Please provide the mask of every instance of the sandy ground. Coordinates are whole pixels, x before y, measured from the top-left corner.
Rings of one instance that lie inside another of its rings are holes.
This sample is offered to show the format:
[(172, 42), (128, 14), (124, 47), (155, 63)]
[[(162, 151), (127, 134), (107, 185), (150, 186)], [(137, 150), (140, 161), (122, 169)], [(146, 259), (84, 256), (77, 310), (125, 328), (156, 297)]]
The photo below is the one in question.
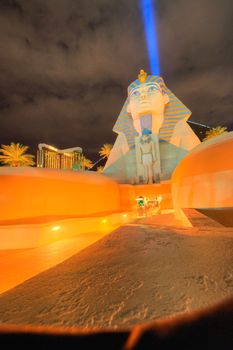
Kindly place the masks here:
[(155, 222), (150, 218), (140, 219), (134, 224), (121, 227), (62, 263), (38, 275), (9, 291), (0, 295), (0, 322), (21, 324), (79, 326), (83, 327), (108, 326), (106, 327), (130, 326), (201, 307), (218, 301), (233, 294), (233, 228), (225, 228), (218, 224), (213, 224), (209, 221), (201, 220), (200, 216), (193, 219), (198, 225), (193, 228), (166, 227)]

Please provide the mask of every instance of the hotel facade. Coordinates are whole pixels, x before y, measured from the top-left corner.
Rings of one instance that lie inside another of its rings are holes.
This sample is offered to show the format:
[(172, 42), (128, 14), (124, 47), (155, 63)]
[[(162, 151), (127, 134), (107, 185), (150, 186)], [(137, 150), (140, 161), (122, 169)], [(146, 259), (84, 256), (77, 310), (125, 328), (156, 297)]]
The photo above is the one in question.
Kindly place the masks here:
[(37, 158), (37, 167), (43, 168), (60, 169), (76, 169), (80, 168), (80, 162), (82, 158), (82, 148), (78, 147), (75, 147), (61, 150), (54, 147), (53, 146), (42, 143), (38, 145)]

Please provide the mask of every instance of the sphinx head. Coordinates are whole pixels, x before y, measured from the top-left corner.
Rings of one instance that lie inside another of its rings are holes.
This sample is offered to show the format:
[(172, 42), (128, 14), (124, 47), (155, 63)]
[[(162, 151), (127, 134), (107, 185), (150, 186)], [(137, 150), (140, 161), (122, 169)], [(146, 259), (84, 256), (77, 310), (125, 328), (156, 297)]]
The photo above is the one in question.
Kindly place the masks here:
[(128, 89), (128, 101), (127, 112), (131, 114), (136, 131), (140, 134), (142, 133), (142, 127), (140, 119), (146, 115), (149, 115), (151, 119), (151, 128), (153, 133), (157, 133), (163, 122), (164, 116), (164, 111), (165, 105), (169, 102), (169, 98), (167, 94), (163, 92), (160, 86), (157, 82), (146, 82), (145, 80), (141, 79), (139, 84), (134, 87), (132, 83)]

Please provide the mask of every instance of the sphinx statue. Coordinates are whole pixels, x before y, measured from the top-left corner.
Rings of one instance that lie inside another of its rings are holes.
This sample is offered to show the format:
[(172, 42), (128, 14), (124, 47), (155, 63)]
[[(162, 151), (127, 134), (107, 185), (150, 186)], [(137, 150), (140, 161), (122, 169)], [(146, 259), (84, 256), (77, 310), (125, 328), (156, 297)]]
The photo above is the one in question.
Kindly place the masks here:
[[(140, 183), (151, 182), (151, 176), (146, 175), (147, 168), (138, 154), (140, 149), (142, 153), (141, 142), (144, 130), (150, 130), (150, 141), (152, 142), (156, 160), (150, 164), (152, 171), (152, 182), (156, 182), (156, 177), (162, 180), (169, 180), (176, 166), (183, 157), (193, 148), (201, 142), (186, 121), (192, 113), (166, 86), (162, 78), (154, 75), (149, 75), (141, 69), (138, 78), (128, 86), (128, 95), (126, 100), (115, 124), (113, 130), (118, 135), (107, 162), (104, 169), (104, 174), (112, 176), (122, 183), (130, 183), (135, 184)], [(148, 159), (152, 157), (146, 156), (143, 160)]]

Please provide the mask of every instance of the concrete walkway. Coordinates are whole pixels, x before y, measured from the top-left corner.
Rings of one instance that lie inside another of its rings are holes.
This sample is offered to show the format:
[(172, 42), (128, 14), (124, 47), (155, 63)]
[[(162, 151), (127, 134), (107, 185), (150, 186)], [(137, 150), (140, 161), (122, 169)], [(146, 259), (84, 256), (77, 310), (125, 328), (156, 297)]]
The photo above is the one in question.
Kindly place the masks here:
[[(165, 226), (170, 214), (159, 216), (141, 218), (136, 222), (122, 226), (60, 264), (43, 272), (18, 286), (0, 295), (0, 323), (5, 323), (77, 327), (130, 327), (134, 325), (197, 309), (204, 306), (211, 305), (233, 294), (233, 229), (226, 227), (213, 227), (211, 222), (197, 213), (188, 212), (198, 226), (194, 227), (179, 227)], [(57, 250), (63, 249), (64, 242), (58, 242)], [(45, 258), (45, 250), (41, 258)], [(34, 263), (32, 258), (28, 263)], [(50, 251), (47, 258), (50, 259)]]
[[(36, 248), (31, 249), (9, 250), (0, 250), (0, 269), (1, 273), (0, 282), (0, 294), (7, 291), (42, 272), (61, 263), (90, 245), (94, 243), (111, 232), (113, 228), (106, 231), (80, 234), (78, 237), (57, 241), (51, 244)], [(194, 210), (185, 210), (185, 214), (195, 227), (187, 229), (183, 229), (175, 219), (172, 210), (166, 210), (161, 215), (147, 216), (136, 219), (132, 225), (140, 225), (174, 228), (178, 228), (186, 234), (198, 234), (199, 228), (205, 227), (205, 235), (209, 234), (214, 235), (215, 228), (221, 228), (221, 232), (226, 236), (232, 236), (232, 229), (228, 228), (225, 228), (220, 224), (200, 213)], [(200, 234), (203, 235), (202, 229)]]

